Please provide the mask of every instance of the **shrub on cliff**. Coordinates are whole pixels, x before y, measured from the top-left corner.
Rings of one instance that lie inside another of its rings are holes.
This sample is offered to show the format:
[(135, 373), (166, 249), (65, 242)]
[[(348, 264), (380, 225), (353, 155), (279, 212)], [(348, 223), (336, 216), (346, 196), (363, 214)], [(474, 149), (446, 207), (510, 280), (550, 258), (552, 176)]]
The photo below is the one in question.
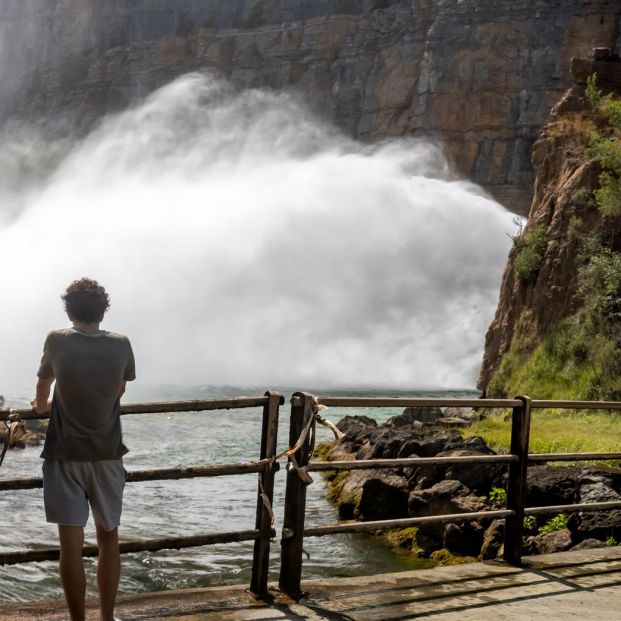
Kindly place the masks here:
[(589, 133), (589, 153), (598, 159), (602, 166), (602, 172), (599, 177), (599, 187), (594, 194), (596, 204), (604, 215), (612, 217), (621, 217), (621, 101), (610, 94), (603, 95), (597, 87), (597, 75), (593, 74), (588, 78), (585, 96), (596, 116), (598, 128), (593, 127)]
[(518, 252), (514, 263), (516, 276), (524, 281), (535, 280), (541, 267), (547, 243), (546, 228), (544, 225), (537, 225), (528, 232), (514, 239), (514, 242), (518, 249)]

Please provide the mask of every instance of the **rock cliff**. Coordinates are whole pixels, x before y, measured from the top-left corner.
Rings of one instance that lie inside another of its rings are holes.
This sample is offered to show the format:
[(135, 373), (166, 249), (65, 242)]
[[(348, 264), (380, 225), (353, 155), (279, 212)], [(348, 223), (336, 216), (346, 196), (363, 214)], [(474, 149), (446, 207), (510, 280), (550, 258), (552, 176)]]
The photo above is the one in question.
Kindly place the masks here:
[[(572, 86), (551, 112), (550, 119), (533, 147), (533, 162), (536, 175), (533, 201), (527, 225), (520, 236), (515, 237), (503, 278), (497, 312), (486, 336), (484, 357), (478, 387), (496, 395), (512, 391), (524, 392), (524, 379), (516, 381), (520, 365), (526, 369), (538, 347), (543, 350), (540, 367), (531, 374), (555, 374), (555, 380), (542, 389), (546, 393), (559, 387), (564, 398), (617, 398), (618, 372), (614, 376), (621, 359), (621, 273), (614, 262), (621, 260), (621, 204), (615, 213), (608, 213), (596, 204), (594, 195), (601, 183), (602, 163), (594, 152), (593, 132), (598, 129), (609, 133), (610, 145), (619, 145), (619, 129), (601, 128), (602, 121), (593, 110), (586, 90), (588, 77), (596, 74), (600, 91), (621, 97), (621, 60), (618, 55), (595, 50), (595, 55), (604, 58), (576, 58), (571, 63)], [(598, 286), (605, 286), (603, 301), (611, 306), (607, 321), (594, 323), (594, 314), (603, 312), (601, 301), (588, 299), (594, 292), (582, 282), (590, 274), (603, 281)], [(575, 371), (585, 365), (590, 367), (587, 394), (581, 394), (580, 378)], [(612, 376), (607, 395), (596, 394), (605, 373)], [(542, 398), (555, 398), (550, 394), (532, 395)], [(587, 311), (590, 302), (601, 307)], [(599, 369), (602, 363), (611, 368)]]
[(620, 4), (616, 0), (214, 0), (28, 0), (4, 0), (0, 5), (0, 117), (67, 114), (75, 126), (84, 130), (104, 113), (124, 107), (182, 72), (211, 67), (240, 85), (295, 89), (318, 113), (364, 141), (404, 135), (425, 136), (443, 143), (462, 174), (483, 185), (509, 208), (525, 214), (532, 195), (531, 146), (552, 105), (566, 88), (569, 60), (598, 45), (619, 49)]

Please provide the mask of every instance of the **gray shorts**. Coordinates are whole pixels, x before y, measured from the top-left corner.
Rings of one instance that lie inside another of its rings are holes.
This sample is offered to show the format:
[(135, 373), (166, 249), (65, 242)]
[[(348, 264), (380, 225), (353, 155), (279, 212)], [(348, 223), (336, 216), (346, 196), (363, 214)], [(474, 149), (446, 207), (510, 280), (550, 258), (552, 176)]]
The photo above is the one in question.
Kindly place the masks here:
[(86, 461), (61, 461), (45, 459), (43, 465), (43, 479), (44, 503), (47, 521), (66, 526), (85, 526), (89, 515), (89, 503), (92, 511), (95, 524), (108, 532), (119, 526), (122, 507), (122, 498), (127, 473), (121, 459), (90, 462)]

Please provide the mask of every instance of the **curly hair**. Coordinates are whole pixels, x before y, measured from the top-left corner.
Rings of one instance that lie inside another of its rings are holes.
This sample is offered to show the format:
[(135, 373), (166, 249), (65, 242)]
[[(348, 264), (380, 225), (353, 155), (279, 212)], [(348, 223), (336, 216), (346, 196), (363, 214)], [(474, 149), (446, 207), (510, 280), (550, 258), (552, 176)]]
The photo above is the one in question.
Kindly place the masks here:
[(71, 319), (86, 323), (97, 323), (102, 321), (104, 315), (110, 306), (109, 297), (105, 289), (95, 280), (84, 277), (71, 283), (61, 297), (64, 303), (65, 310)]

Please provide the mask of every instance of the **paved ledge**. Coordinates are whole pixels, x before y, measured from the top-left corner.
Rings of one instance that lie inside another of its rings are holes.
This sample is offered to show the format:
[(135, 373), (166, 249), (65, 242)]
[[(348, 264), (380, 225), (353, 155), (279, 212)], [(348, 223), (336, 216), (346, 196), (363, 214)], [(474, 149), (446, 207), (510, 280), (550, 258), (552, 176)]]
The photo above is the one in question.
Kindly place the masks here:
[[(207, 588), (123, 596), (119, 598), (117, 614), (124, 621), (166, 620), (171, 621), (273, 621), (281, 620), (307, 621), (403, 621), (407, 619), (478, 620), (499, 620), (570, 619), (594, 621), (607, 621), (618, 617), (621, 606), (621, 546), (601, 549), (547, 555), (525, 558), (525, 567), (518, 569), (498, 563), (482, 563), (355, 578), (305, 581), (302, 586), (310, 593), (307, 598), (295, 603), (275, 590), (273, 604), (254, 601), (241, 586)], [(66, 621), (68, 617), (63, 602), (50, 601), (30, 604), (0, 604), (0, 620), (5, 621)], [(96, 602), (90, 602), (88, 621), (98, 621)]]

